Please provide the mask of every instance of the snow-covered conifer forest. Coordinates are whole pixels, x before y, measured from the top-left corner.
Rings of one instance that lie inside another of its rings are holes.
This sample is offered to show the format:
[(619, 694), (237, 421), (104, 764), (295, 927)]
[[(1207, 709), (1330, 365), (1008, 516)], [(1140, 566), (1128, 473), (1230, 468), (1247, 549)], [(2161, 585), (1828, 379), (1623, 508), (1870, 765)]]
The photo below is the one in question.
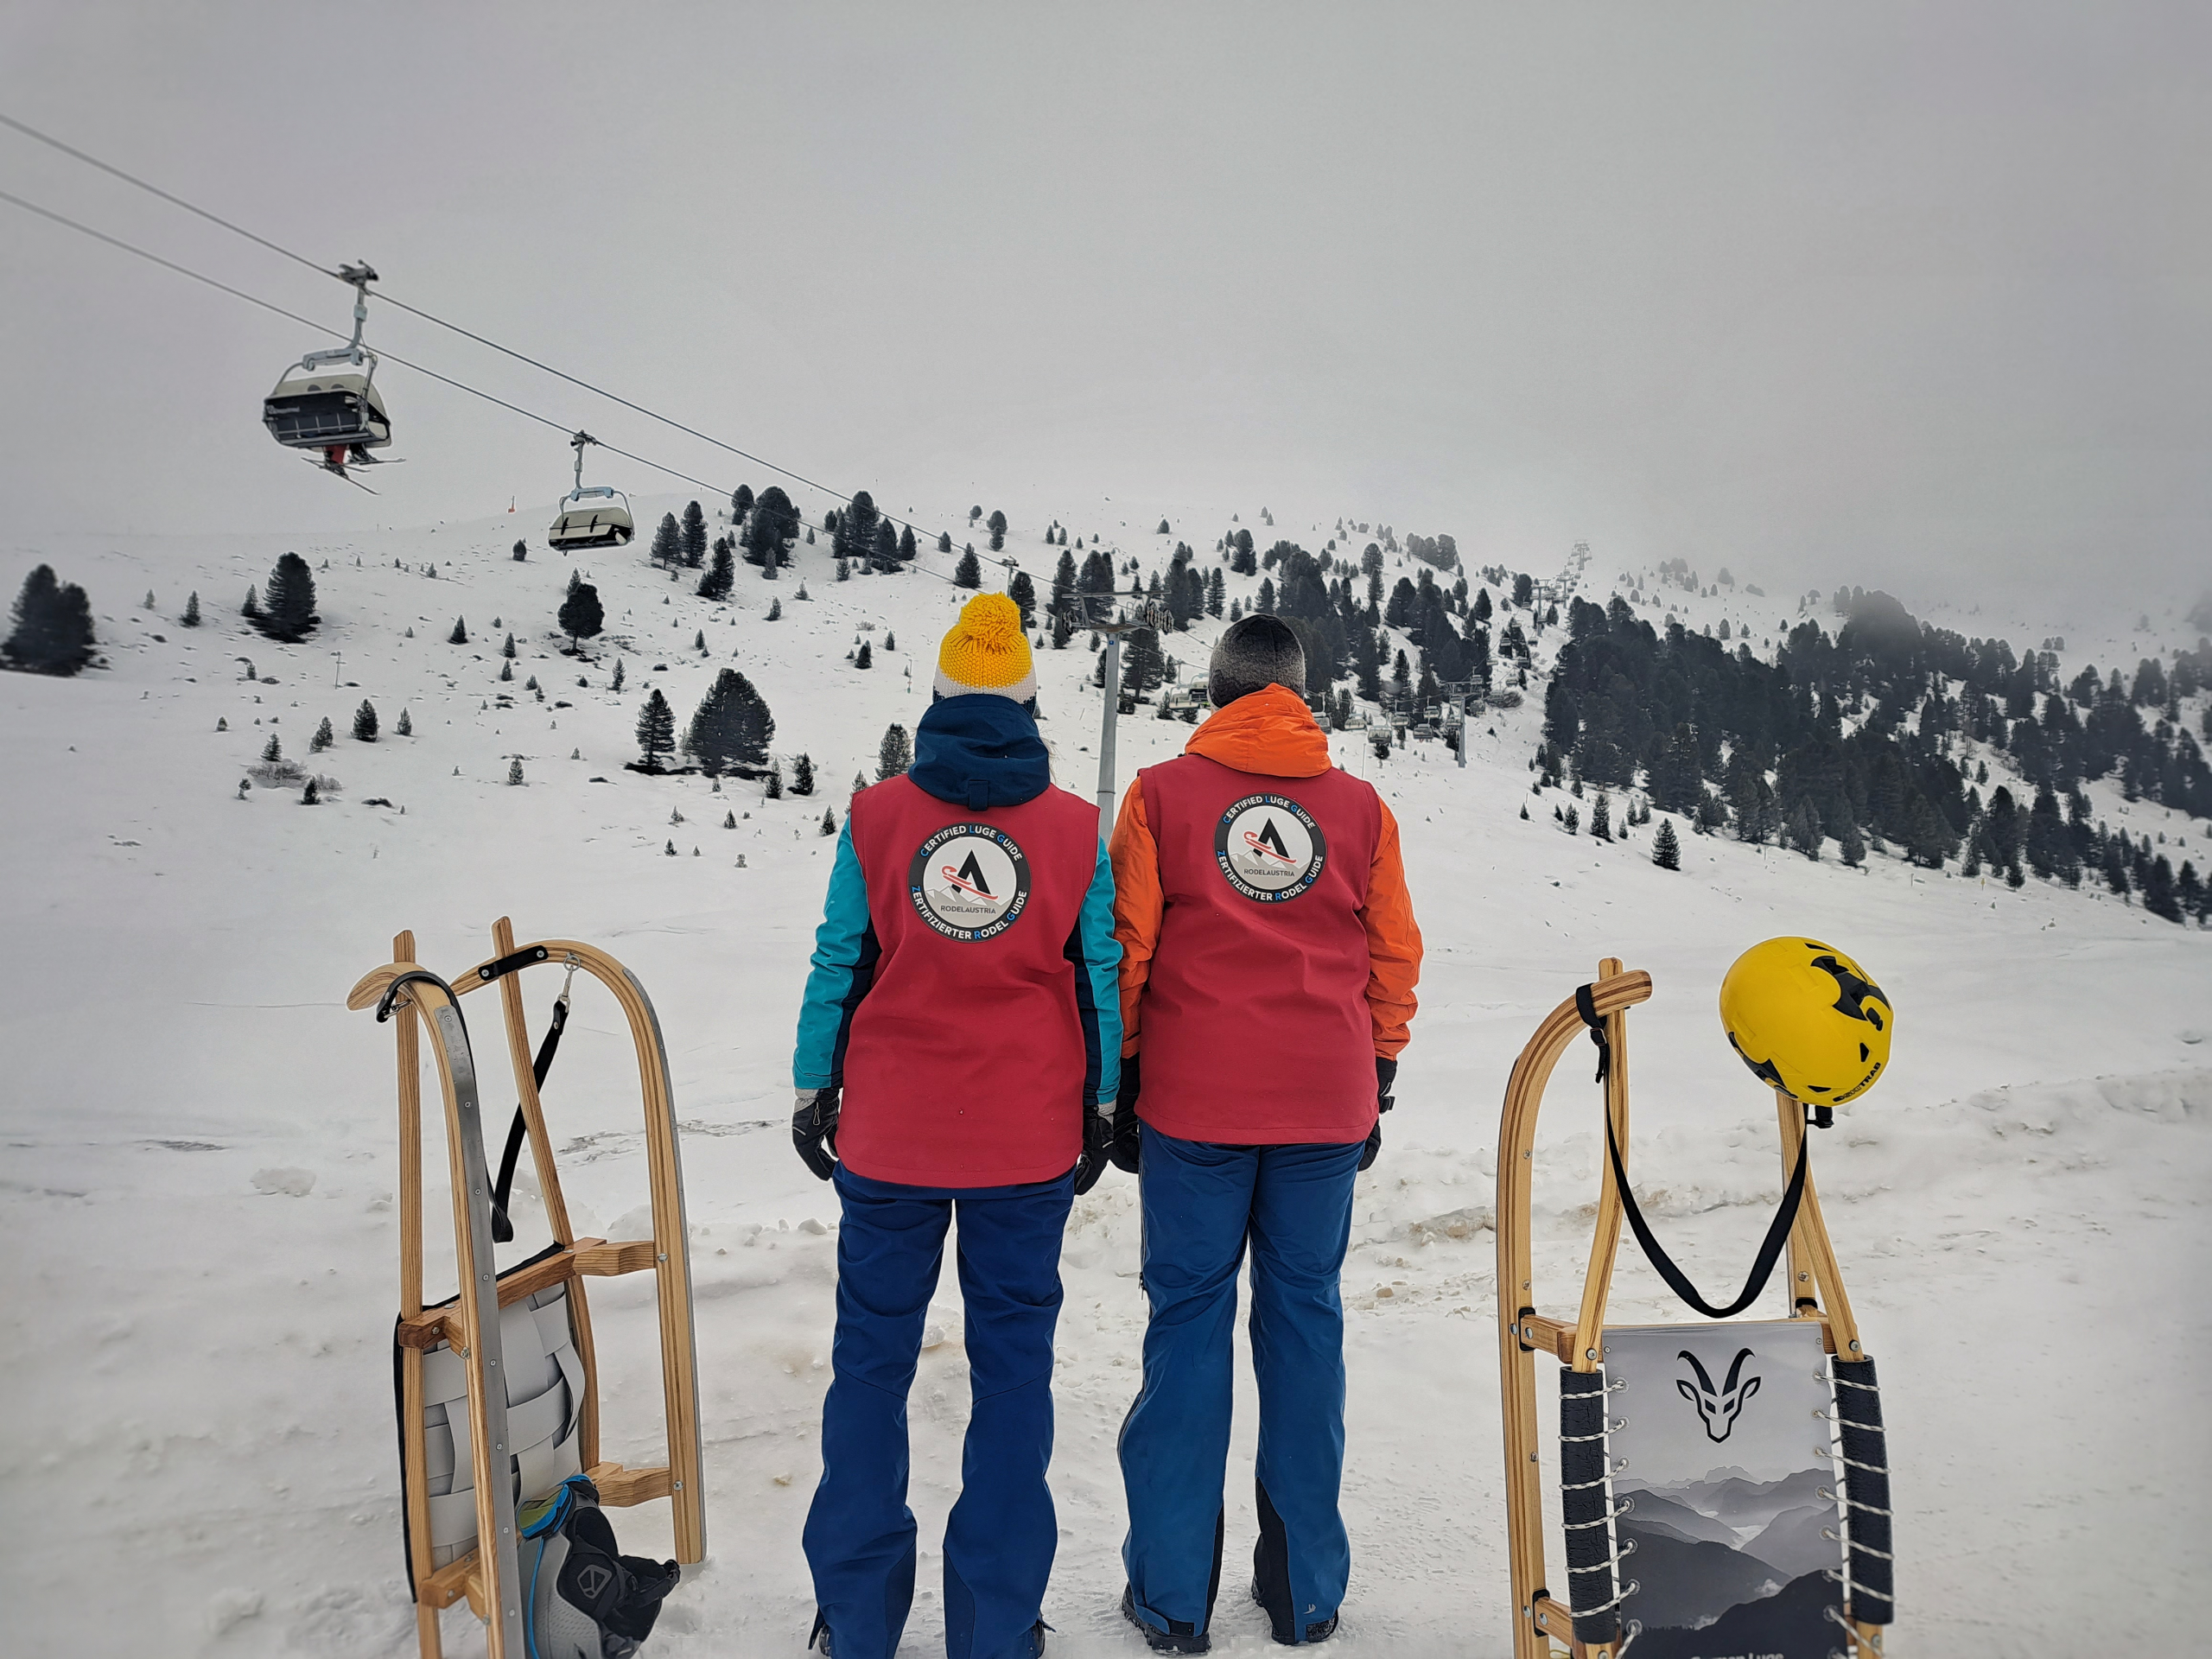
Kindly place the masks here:
[[(1726, 1051), (1713, 998), (1738, 950), (1788, 930), (1840, 941), (1879, 976), (1899, 1011), (1891, 1074), (1816, 1142), (1817, 1170), (1859, 1317), (1884, 1368), (1912, 1645), (2082, 1628), (2082, 1583), (2129, 1575), (2125, 1628), (2172, 1629), (2202, 1498), (2187, 1364), (2115, 1367), (2123, 1333), (2166, 1330), (2185, 1359), (2207, 1337), (2191, 1277), (2208, 1244), (2212, 943), (2204, 925), (2205, 619), (2180, 613), (2031, 618), (2002, 602), (1910, 616), (1912, 594), (1760, 592), (1756, 570), (1611, 567), (1596, 548), (1532, 571), (1450, 559), (1361, 510), (1275, 513), (1245, 556), (1257, 504), (1007, 502), (1006, 550), (1037, 591), (1158, 592), (1180, 626), (1133, 639), (1118, 782), (1189, 736), (1185, 695), (1229, 615), (1271, 605), (1306, 639), (1338, 763), (1377, 784), (1400, 819), (1429, 962), (1383, 1156), (1362, 1182), (1347, 1288), (1351, 1370), (1347, 1504), (1358, 1563), (1341, 1641), (1351, 1651), (1492, 1651), (1503, 1638), (1491, 1215), (1497, 1113), (1507, 1069), (1537, 1020), (1609, 954), (1653, 972), (1658, 992), (1632, 1019), (1637, 1185), (1700, 1283), (1734, 1282), (1781, 1185), (1767, 1095)], [(10, 858), (8, 1224), (16, 1268), (9, 1374), (20, 1561), (57, 1592), (22, 1613), (41, 1640), (102, 1650), (155, 1626), (219, 1653), (397, 1654), (413, 1639), (400, 1567), (388, 1355), (395, 1255), (391, 1035), (341, 1000), (404, 926), (447, 971), (488, 956), (490, 923), (601, 943), (639, 974), (669, 1033), (699, 1294), (711, 1549), (655, 1635), (671, 1654), (785, 1651), (810, 1613), (798, 1543), (827, 1362), (836, 1205), (787, 1146), (788, 1049), (830, 847), (854, 783), (901, 762), (963, 585), (931, 543), (966, 504), (912, 518), (921, 551), (837, 567), (836, 533), (733, 579), (632, 548), (550, 556), (524, 518), (318, 538), (56, 536), (9, 556), (88, 595), (90, 665), (0, 677)], [(1070, 1230), (1055, 1478), (1065, 1535), (1048, 1612), (1073, 1654), (1122, 1652), (1114, 1429), (1134, 1390), (1141, 1317), (1133, 1182), (1109, 1172)], [(612, 1005), (587, 992), (546, 1100), (580, 1232), (634, 1236), (645, 1198), (628, 1051)], [(1554, 1079), (1538, 1157), (1539, 1270), (1556, 1287), (1577, 1281), (1602, 1149), (1587, 1074), (1571, 1060)], [(913, 1402), (925, 1585), (910, 1643), (931, 1628), (930, 1516), (950, 1500), (966, 1406), (957, 1293), (945, 1287)], [(1094, 791), (1101, 709), (1091, 638), (1038, 613), (1037, 660), (1056, 779)], [(595, 1281), (607, 1422), (658, 1433), (647, 1285)], [(1671, 1296), (1624, 1246), (1613, 1317), (1666, 1318)], [(1449, 695), (1487, 665), (1458, 766)], [(1258, 1611), (1224, 1596), (1223, 1631), (1259, 1650)], [(511, 1261), (543, 1243), (525, 1172)], [(626, 1548), (655, 1551), (652, 1506), (619, 1513)], [(570, 585), (595, 589), (603, 625), (578, 639)]]

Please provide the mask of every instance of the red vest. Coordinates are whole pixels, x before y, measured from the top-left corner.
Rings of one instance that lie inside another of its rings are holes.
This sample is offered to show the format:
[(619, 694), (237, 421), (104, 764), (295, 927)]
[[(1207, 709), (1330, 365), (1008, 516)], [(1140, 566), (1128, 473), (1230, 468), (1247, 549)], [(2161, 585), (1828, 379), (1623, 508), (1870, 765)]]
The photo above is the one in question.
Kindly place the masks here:
[(1176, 1138), (1227, 1144), (1345, 1143), (1366, 1139), (1376, 1119), (1375, 1047), (1367, 999), (1370, 956), (1362, 913), (1382, 819), (1373, 788), (1338, 769), (1298, 779), (1254, 774), (1189, 753), (1139, 772), (1146, 818), (1156, 844), (1164, 913), (1141, 1002), (1141, 1121)]
[(1020, 805), (973, 810), (934, 798), (903, 775), (861, 791), (851, 803), (849, 830), (866, 882), (874, 971), (853, 1013), (842, 1060), (843, 1094), (836, 1151), (855, 1174), (911, 1185), (989, 1186), (1057, 1179), (1077, 1160), (1089, 1057), (1077, 1005), (1079, 963), (1067, 951), (1100, 857), (1097, 807), (1054, 786)]

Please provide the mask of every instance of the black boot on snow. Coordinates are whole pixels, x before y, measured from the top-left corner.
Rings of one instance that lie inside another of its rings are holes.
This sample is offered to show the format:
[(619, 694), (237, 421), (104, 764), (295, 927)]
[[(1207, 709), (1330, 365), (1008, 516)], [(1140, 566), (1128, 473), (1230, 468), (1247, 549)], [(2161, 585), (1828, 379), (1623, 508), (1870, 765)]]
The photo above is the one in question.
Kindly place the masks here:
[[(1253, 1601), (1268, 1613), (1274, 1637), (1279, 1644), (1297, 1645), (1300, 1639), (1294, 1635), (1291, 1623), (1278, 1618), (1274, 1608), (1256, 1580), (1250, 1589)], [(1332, 1615), (1325, 1620), (1310, 1621), (1306, 1624), (1302, 1639), (1305, 1644), (1319, 1643), (1331, 1638), (1338, 1626), (1338, 1616)]]
[(1251, 1588), (1252, 1599), (1268, 1613), (1274, 1641), (1282, 1645), (1313, 1644), (1327, 1640), (1337, 1630), (1338, 1616), (1305, 1620), (1301, 1637), (1290, 1586), (1286, 1530), (1263, 1484), (1255, 1483), (1260, 1530), (1254, 1551), (1254, 1579)]
[(1135, 1605), (1133, 1586), (1126, 1586), (1121, 1604), (1121, 1613), (1142, 1634), (1151, 1652), (1183, 1655), (1205, 1655), (1211, 1652), (1210, 1637), (1175, 1620), (1180, 1630), (1162, 1630), (1141, 1618)]

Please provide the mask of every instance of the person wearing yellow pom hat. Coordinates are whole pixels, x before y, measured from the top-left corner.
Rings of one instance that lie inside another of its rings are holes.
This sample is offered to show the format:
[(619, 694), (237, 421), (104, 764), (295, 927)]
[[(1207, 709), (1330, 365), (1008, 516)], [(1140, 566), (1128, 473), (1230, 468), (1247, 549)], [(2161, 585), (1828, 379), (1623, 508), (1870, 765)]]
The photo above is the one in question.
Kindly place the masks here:
[(973, 1400), (962, 1485), (943, 1540), (945, 1639), (951, 1659), (1033, 1659), (1044, 1647), (1041, 1605), (1058, 1533), (1046, 1475), (1052, 1439), (1052, 1346), (1062, 1295), (1058, 1258), (1072, 1197), (1095, 1183), (1104, 1160), (1119, 1077), (1121, 1023), (1111, 876), (1092, 803), (1053, 786), (1034, 715), (1037, 680), (1018, 605), (1002, 594), (969, 600), (940, 646), (931, 706), (917, 726), (912, 767), (855, 795), (841, 835), (800, 1016), (794, 1065), (794, 1145), (812, 1172), (835, 1183), (842, 1205), (832, 1382), (823, 1407), (823, 1473), (803, 1533), (818, 1606), (812, 1643), (841, 1659), (891, 1659), (913, 1593), (917, 1528), (908, 1506), (906, 1402), (954, 1211)]

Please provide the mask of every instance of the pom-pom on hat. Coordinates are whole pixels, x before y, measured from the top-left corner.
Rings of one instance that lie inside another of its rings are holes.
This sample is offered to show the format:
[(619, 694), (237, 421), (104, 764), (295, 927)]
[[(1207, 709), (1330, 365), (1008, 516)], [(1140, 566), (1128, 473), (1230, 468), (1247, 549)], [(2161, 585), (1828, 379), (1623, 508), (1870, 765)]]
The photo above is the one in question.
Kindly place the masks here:
[(1034, 700), (1038, 689), (1031, 651), (1019, 606), (1010, 596), (984, 593), (968, 601), (941, 645), (933, 690), (939, 698), (982, 693), (1001, 696), (1026, 705)]

